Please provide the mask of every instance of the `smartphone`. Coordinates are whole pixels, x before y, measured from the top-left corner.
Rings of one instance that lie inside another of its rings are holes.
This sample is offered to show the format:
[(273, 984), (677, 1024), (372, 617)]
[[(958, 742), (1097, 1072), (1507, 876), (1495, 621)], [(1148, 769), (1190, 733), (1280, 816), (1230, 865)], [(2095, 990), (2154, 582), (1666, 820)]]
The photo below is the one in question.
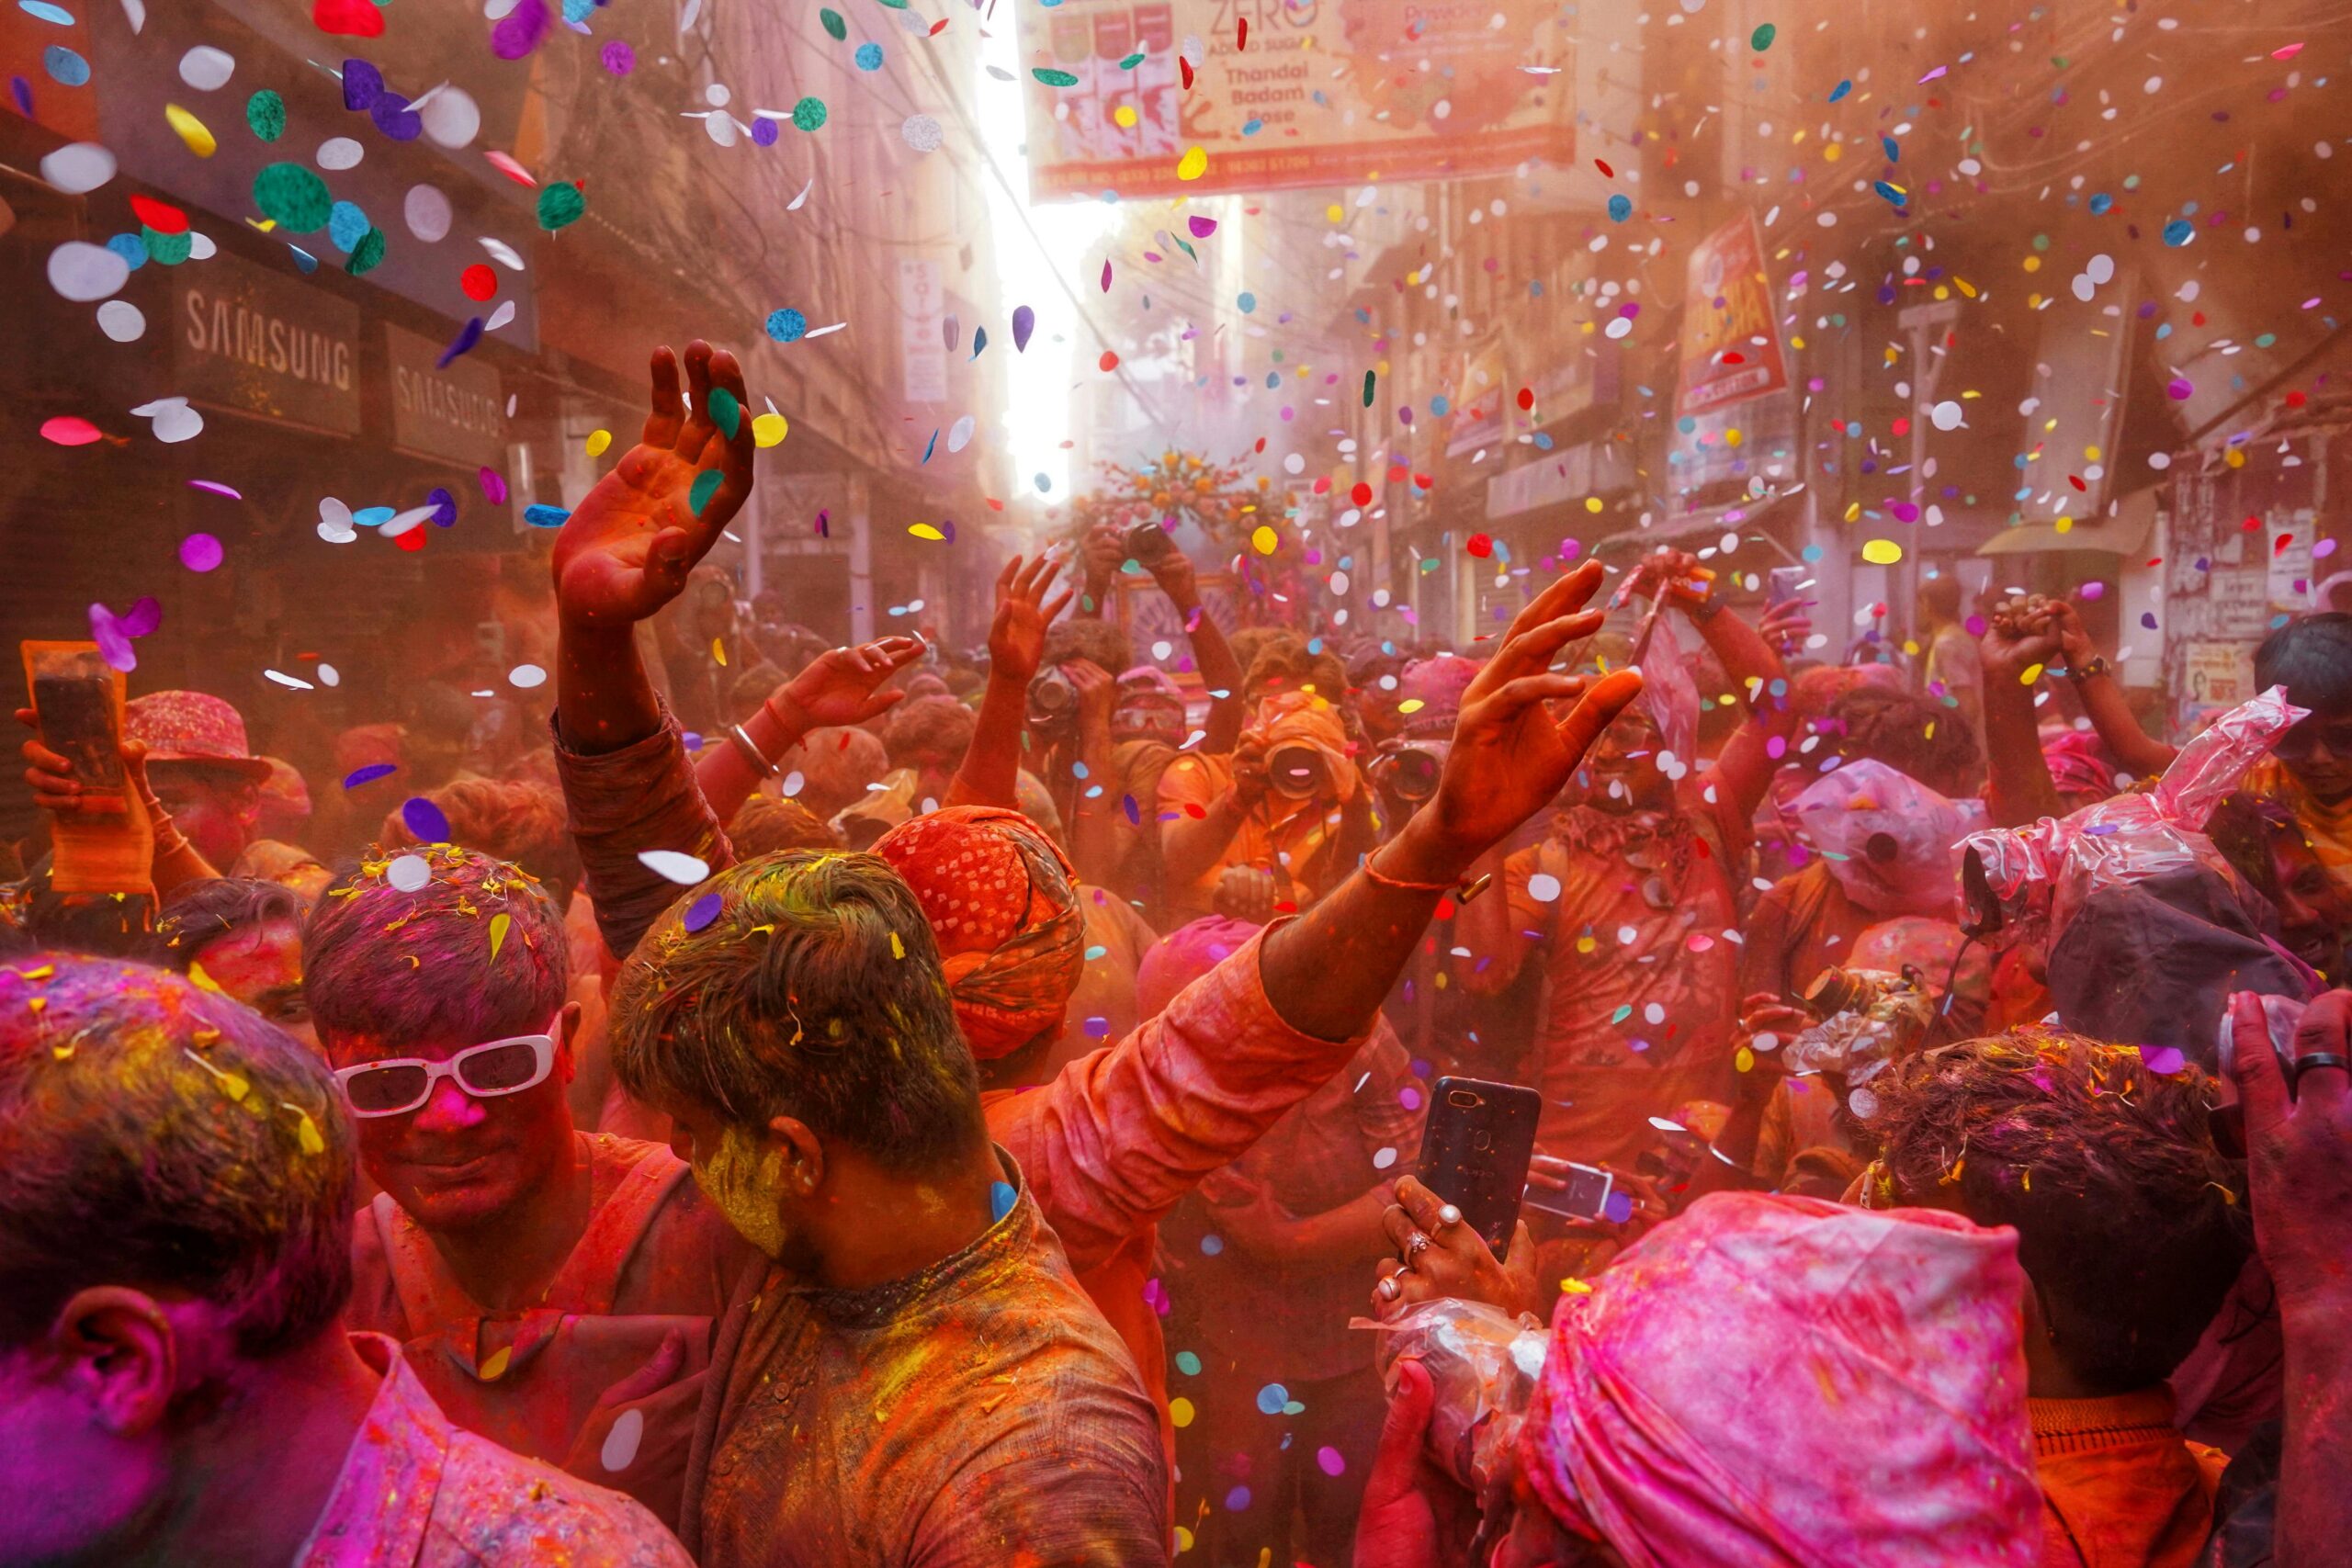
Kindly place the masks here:
[(86, 656), (53, 651), (28, 655), (31, 666), (30, 693), (42, 744), (68, 761), (75, 782), (93, 789), (119, 790), (124, 786), (117, 700), (117, 679), (93, 649)]
[(1526, 1206), (1568, 1219), (1595, 1220), (1604, 1216), (1613, 1187), (1613, 1174), (1605, 1169), (1566, 1161), (1569, 1182), (1565, 1191), (1555, 1193), (1546, 1189), (1529, 1186), (1522, 1200)]
[(1488, 1244), (1498, 1260), (1506, 1258), (1518, 1217), (1533, 1146), (1542, 1098), (1532, 1088), (1464, 1077), (1442, 1077), (1434, 1083), (1418, 1163), (1419, 1179), (1445, 1201), (1456, 1206)]
[(1784, 566), (1771, 569), (1767, 575), (1767, 602), (1769, 606), (1776, 606), (1799, 599), (1803, 585), (1808, 575), (1808, 569), (1803, 566)]

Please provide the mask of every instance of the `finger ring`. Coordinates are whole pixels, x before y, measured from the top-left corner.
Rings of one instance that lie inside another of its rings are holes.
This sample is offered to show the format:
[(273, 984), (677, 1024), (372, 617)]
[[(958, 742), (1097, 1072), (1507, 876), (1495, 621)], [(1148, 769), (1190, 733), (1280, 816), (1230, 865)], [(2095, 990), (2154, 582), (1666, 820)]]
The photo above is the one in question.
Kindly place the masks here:
[(1429, 1236), (1416, 1231), (1409, 1238), (1406, 1247), (1406, 1257), (1408, 1267), (1412, 1266), (1421, 1253), (1427, 1250), (1431, 1244)]
[(1460, 1222), (1462, 1217), (1461, 1211), (1455, 1205), (1446, 1204), (1442, 1207), (1439, 1213), (1439, 1223), (1441, 1227), (1449, 1227)]
[(1397, 1299), (1401, 1292), (1401, 1287), (1397, 1279), (1393, 1277), (1381, 1280), (1376, 1286), (1376, 1292), (1383, 1300), (1391, 1301)]
[(2352, 1072), (2352, 1060), (2341, 1054), (2330, 1052), (2312, 1052), (2297, 1056), (2293, 1063), (2294, 1077), (2298, 1080), (2305, 1071), (2314, 1067), (2331, 1067)]

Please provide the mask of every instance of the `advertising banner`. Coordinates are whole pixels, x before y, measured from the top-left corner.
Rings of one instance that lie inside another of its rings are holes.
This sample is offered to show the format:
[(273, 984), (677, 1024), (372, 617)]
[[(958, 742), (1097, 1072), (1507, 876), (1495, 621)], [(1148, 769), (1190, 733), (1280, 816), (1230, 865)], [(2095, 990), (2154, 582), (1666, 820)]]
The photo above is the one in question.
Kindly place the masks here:
[[(1574, 36), (1553, 12), (1528, 25), (1496, 27), (1493, 5), (1370, 0), (1063, 0), (1018, 8), (1033, 197), (1118, 196), (1132, 198), (1403, 181), (1508, 172), (1532, 159), (1573, 164)], [(1179, 162), (1195, 146), (1207, 157), (1198, 178), (1180, 179)], [(1185, 88), (1179, 56), (1192, 63), (1193, 84)]]
[(1690, 257), (1679, 345), (1680, 370), (1677, 413), (1700, 414), (1786, 389), (1789, 382), (1755, 219), (1750, 212), (1727, 224), (1695, 247)]

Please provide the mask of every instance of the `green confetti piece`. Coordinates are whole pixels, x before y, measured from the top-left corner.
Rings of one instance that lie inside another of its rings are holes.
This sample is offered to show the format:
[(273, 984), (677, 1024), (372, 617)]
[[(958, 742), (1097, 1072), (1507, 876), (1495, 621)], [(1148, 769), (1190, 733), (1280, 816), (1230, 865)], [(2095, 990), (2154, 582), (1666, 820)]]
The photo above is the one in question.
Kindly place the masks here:
[(827, 108), (822, 100), (813, 96), (806, 96), (797, 102), (791, 113), (791, 119), (795, 126), (805, 132), (814, 132), (826, 123)]
[(537, 220), (542, 228), (549, 231), (556, 231), (578, 220), (584, 213), (584, 194), (575, 182), (558, 181), (541, 188), (537, 204)]
[(830, 8), (821, 8), (820, 14), (820, 20), (826, 32), (837, 41), (846, 40), (846, 28), (844, 18), (837, 12)]
[(252, 95), (246, 107), (246, 121), (254, 135), (264, 141), (274, 142), (282, 136), (286, 129), (287, 116), (284, 101), (277, 92), (265, 89)]
[(266, 165), (254, 177), (254, 200), (264, 215), (292, 232), (311, 232), (324, 227), (331, 218), (333, 200), (325, 182), (303, 164), (283, 162)]
[(142, 225), (141, 235), (151, 260), (166, 266), (177, 265), (190, 258), (194, 235), (192, 231), (186, 231), (174, 234), (164, 233)]
[(1756, 28), (1751, 36), (1751, 48), (1759, 53), (1769, 49), (1777, 35), (1776, 25), (1768, 22)]
[(1033, 78), (1043, 84), (1054, 87), (1068, 87), (1079, 85), (1080, 79), (1076, 74), (1060, 69), (1046, 67), (1038, 67), (1032, 70)]
[(1136, 51), (1119, 62), (1119, 69), (1131, 70), (1136, 68), (1147, 59), (1146, 51)]
[(1375, 373), (1368, 369), (1364, 375), (1362, 397), (1363, 406), (1369, 408), (1374, 404), (1375, 389)]
[(387, 249), (387, 237), (380, 229), (371, 228), (353, 249), (345, 265), (347, 275), (357, 276), (372, 269), (383, 261)]
[(714, 387), (708, 395), (707, 404), (710, 416), (727, 439), (731, 441), (737, 436), (741, 423), (741, 405), (732, 393), (723, 387)]
[(692, 514), (699, 518), (711, 499), (723, 482), (723, 476), (717, 468), (700, 473), (690, 489), (689, 504)]

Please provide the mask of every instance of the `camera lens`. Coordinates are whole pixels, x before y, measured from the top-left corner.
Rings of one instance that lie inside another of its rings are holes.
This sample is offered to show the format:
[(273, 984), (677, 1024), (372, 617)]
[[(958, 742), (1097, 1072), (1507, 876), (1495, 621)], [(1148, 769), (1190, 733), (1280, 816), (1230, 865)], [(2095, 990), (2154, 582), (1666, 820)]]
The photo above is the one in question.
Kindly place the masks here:
[(1287, 797), (1305, 798), (1317, 794), (1326, 776), (1324, 759), (1313, 747), (1293, 744), (1275, 748), (1267, 756), (1267, 770), (1272, 787)]
[(1132, 525), (1125, 535), (1124, 545), (1129, 556), (1137, 561), (1148, 562), (1171, 552), (1174, 547), (1168, 532), (1159, 523), (1148, 520)]
[(1401, 749), (1392, 754), (1389, 788), (1400, 799), (1414, 803), (1425, 801), (1435, 793), (1442, 768), (1442, 759), (1434, 752), (1416, 747)]
[(1029, 721), (1034, 727), (1047, 728), (1066, 720), (1074, 713), (1077, 700), (1076, 690), (1060, 666), (1051, 666), (1040, 672), (1033, 681), (1028, 692), (1026, 704)]

